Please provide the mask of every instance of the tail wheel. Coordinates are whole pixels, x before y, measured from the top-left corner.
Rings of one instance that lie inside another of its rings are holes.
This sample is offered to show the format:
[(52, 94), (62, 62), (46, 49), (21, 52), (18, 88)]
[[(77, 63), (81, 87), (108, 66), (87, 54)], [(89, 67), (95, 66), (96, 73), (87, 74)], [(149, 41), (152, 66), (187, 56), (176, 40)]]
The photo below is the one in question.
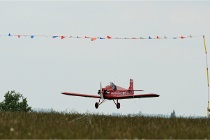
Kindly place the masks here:
[(99, 105), (99, 103), (97, 101), (95, 104), (95, 108), (98, 109)]
[(116, 106), (118, 110), (120, 107), (120, 103), (117, 103)]

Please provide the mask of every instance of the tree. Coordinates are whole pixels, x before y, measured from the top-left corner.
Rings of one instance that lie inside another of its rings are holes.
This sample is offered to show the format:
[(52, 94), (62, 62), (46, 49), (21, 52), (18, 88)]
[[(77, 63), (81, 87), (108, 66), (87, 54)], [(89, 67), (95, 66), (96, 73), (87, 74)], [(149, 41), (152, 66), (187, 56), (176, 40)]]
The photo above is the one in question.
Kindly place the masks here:
[(24, 98), (22, 94), (18, 93), (17, 93), (14, 91), (9, 92), (9, 90), (6, 94), (5, 92), (4, 98), (5, 97), (4, 101), (0, 102), (0, 111), (16, 111), (29, 112), (31, 111), (31, 107), (29, 106), (28, 106), (26, 98)]

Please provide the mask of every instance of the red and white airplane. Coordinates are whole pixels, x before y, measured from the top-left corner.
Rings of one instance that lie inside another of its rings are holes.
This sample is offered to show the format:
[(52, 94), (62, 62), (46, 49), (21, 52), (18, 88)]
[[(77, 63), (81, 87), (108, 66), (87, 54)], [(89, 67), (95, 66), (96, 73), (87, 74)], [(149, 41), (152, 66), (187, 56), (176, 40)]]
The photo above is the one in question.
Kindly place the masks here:
[(113, 100), (118, 110), (120, 107), (120, 103), (117, 101), (120, 99), (126, 99), (141, 98), (158, 97), (160, 96), (157, 94), (150, 93), (146, 94), (134, 94), (134, 91), (144, 91), (142, 90), (134, 90), (133, 87), (133, 79), (130, 79), (130, 85), (128, 89), (123, 88), (119, 86), (117, 86), (113, 83), (111, 81), (110, 85), (108, 85), (105, 87), (103, 89), (100, 82), (100, 90), (98, 90), (98, 94), (100, 95), (83, 94), (76, 93), (70, 92), (62, 92), (62, 94), (74, 96), (88, 97), (93, 98), (99, 98), (99, 101), (95, 103), (95, 107), (96, 109), (103, 103), (107, 100)]

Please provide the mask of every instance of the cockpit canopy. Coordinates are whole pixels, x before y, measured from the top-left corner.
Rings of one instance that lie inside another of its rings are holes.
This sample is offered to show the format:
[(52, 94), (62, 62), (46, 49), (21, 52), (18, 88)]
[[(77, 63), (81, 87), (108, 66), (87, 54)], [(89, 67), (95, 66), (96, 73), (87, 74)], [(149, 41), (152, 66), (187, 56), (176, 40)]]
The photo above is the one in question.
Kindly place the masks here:
[(112, 82), (110, 82), (110, 88), (111, 86), (112, 90), (116, 91), (114, 90), (117, 90), (117, 86)]

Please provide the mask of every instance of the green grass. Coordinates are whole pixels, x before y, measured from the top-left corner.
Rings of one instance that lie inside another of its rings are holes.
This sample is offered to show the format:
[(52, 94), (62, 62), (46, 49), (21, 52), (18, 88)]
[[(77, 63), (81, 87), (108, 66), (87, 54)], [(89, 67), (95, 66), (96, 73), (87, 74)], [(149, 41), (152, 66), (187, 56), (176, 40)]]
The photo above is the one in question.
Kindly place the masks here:
[(18, 139), (24, 138), (25, 139), (36, 139), (40, 138), (45, 139), (64, 139), (62, 138), (70, 139), (83, 138), (88, 139), (95, 138), (110, 139), (114, 138), (123, 139), (125, 138), (130, 139), (136, 139), (134, 138), (143, 139), (141, 138), (150, 139), (170, 139), (168, 138), (177, 139), (192, 139), (199, 139), (210, 138), (210, 119), (202, 118), (171, 118), (151, 117), (135, 116), (137, 117), (123, 116), (92, 115), (87, 115), (74, 113), (70, 114), (58, 113), (54, 112), (50, 113), (40, 113), (34, 112), (30, 113), (12, 112), (0, 112), (0, 138), (7, 139), (13, 138)]

